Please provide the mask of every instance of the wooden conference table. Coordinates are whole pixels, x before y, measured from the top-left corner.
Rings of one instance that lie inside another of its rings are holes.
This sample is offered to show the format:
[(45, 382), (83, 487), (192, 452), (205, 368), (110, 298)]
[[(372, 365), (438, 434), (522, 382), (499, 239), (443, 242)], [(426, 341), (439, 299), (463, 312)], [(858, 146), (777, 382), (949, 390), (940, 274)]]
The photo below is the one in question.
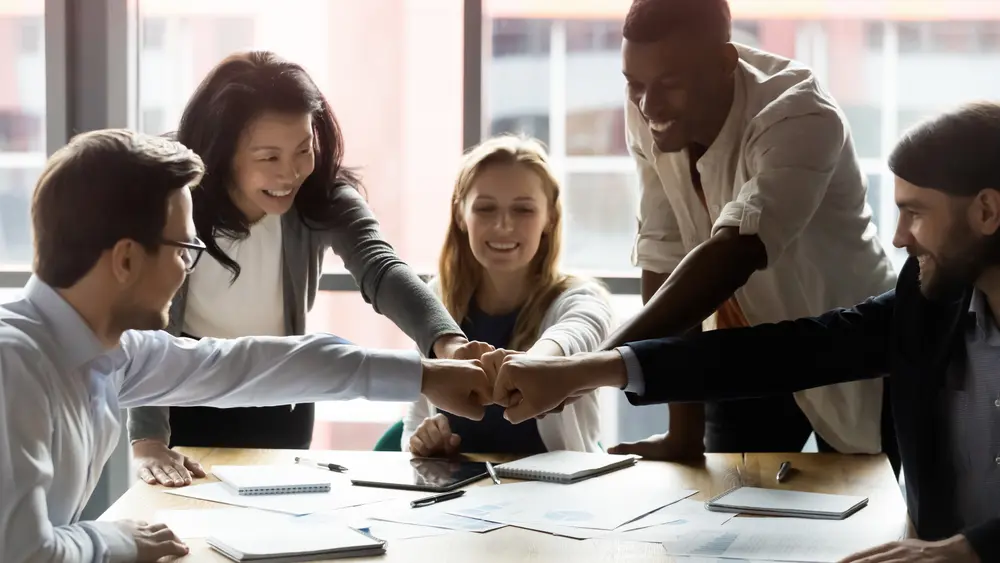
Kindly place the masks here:
[[(837, 454), (745, 454), (745, 465), (740, 454), (708, 454), (702, 462), (684, 465), (673, 463), (642, 461), (633, 468), (598, 477), (612, 487), (623, 478), (633, 483), (637, 480), (676, 485), (676, 489), (698, 489), (695, 499), (706, 500), (738, 484), (818, 492), (869, 496), (869, 505), (851, 518), (864, 519), (866, 528), (888, 541), (907, 535), (910, 529), (904, 502), (886, 456), (849, 456)], [(484, 534), (460, 533), (390, 542), (386, 555), (348, 561), (413, 562), (443, 562), (600, 561), (672, 561), (659, 544), (647, 543), (571, 539), (510, 527)], [(151, 521), (156, 511), (167, 509), (220, 508), (224, 505), (161, 493), (163, 488), (139, 481), (99, 519), (104, 520), (133, 519)], [(209, 473), (212, 465), (243, 465), (291, 462), (298, 451), (207, 448), (177, 448), (183, 453), (199, 461)], [(400, 453), (350, 452), (310, 452), (311, 458), (335, 460), (351, 468), (352, 473), (361, 473), (365, 466), (372, 467), (391, 456), (410, 456)], [(190, 554), (177, 560), (185, 563), (222, 562), (229, 561), (213, 551), (201, 539), (186, 540), (191, 549)], [(780, 485), (775, 479), (780, 462), (790, 460), (797, 471)], [(483, 460), (509, 461), (497, 456), (479, 456)], [(486, 479), (473, 487), (491, 483)], [(211, 476), (199, 482), (215, 480)]]

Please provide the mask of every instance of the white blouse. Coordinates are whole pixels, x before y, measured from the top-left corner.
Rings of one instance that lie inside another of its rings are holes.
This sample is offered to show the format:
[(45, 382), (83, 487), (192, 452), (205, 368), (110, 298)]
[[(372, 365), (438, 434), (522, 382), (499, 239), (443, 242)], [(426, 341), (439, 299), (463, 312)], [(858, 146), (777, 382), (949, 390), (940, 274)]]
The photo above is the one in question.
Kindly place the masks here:
[(241, 275), (231, 284), (231, 273), (206, 252), (190, 276), (183, 330), (187, 334), (198, 337), (231, 338), (246, 336), (286, 336), (283, 294), (281, 215), (266, 215), (263, 219), (251, 227), (249, 236), (242, 240), (216, 239), (221, 249), (241, 266)]

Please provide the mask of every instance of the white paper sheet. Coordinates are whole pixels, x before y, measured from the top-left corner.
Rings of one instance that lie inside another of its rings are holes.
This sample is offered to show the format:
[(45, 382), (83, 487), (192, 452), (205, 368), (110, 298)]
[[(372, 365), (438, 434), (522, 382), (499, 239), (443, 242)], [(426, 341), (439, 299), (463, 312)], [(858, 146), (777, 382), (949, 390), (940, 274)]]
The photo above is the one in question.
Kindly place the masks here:
[(202, 538), (226, 533), (232, 530), (240, 531), (250, 529), (266, 528), (287, 523), (294, 517), (288, 514), (245, 508), (215, 508), (213, 509), (194, 509), (160, 510), (154, 514), (152, 523), (165, 523), (180, 539)]
[[(392, 522), (470, 532), (483, 533), (495, 530), (504, 527), (504, 525), (479, 519), (458, 516), (445, 511), (444, 505), (452, 501), (446, 501), (438, 505), (416, 508), (398, 506), (398, 503), (386, 503), (387, 510), (380, 510), (369, 516), (371, 520)], [(395, 505), (390, 511), (388, 508), (390, 504)]]
[[(500, 501), (495, 504), (478, 507), (477, 517), (527, 528), (533, 525), (584, 528), (610, 531), (622, 525), (689, 496), (696, 491), (670, 489), (636, 485), (634, 490), (606, 486), (597, 479), (571, 485), (556, 485), (537, 494), (520, 496), (513, 501)], [(473, 515), (467, 509), (463, 515)]]
[(364, 505), (366, 506), (353, 507), (326, 513), (316, 513), (299, 517), (297, 518), (305, 523), (325, 523), (345, 525), (357, 529), (368, 529), (373, 536), (386, 541), (411, 539), (449, 534), (452, 530), (377, 520), (368, 518), (374, 513), (372, 509), (375, 505)]
[(838, 561), (852, 554), (894, 539), (876, 537), (862, 520), (822, 521), (793, 518), (765, 518), (736, 518), (715, 530), (703, 529), (664, 541), (663, 546), (669, 554), (705, 557), (713, 557), (790, 562), (821, 563)]
[(712, 527), (722, 525), (733, 518), (736, 514), (712, 512), (705, 508), (704, 502), (687, 499), (683, 499), (679, 501), (622, 526), (616, 529), (614, 533), (620, 533), (669, 524), (673, 526), (699, 526)]
[(221, 482), (215, 482), (164, 491), (170, 494), (236, 506), (261, 509), (295, 515), (302, 515), (379, 502), (400, 497), (405, 491), (364, 487), (346, 486), (335, 488), (328, 493), (317, 493), (266, 495), (240, 495)]

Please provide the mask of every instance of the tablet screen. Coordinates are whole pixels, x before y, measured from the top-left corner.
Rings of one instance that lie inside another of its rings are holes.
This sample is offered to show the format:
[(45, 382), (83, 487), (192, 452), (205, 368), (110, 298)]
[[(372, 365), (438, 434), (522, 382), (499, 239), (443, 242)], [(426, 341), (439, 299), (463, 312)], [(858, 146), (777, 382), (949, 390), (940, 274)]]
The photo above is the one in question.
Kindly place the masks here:
[(401, 460), (397, 463), (390, 463), (380, 466), (377, 470), (369, 471), (351, 480), (354, 485), (440, 492), (444, 492), (456, 489), (488, 476), (485, 463), (461, 460), (430, 458), (414, 458), (409, 460)]

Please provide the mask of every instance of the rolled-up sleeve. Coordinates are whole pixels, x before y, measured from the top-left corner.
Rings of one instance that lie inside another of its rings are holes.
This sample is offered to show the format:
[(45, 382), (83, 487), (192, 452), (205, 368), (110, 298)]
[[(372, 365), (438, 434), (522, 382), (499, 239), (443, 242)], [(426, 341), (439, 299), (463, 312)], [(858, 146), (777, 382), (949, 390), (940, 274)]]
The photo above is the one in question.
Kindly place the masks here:
[(654, 165), (641, 146), (639, 128), (646, 127), (633, 103), (626, 102), (626, 135), (628, 142), (629, 151), (636, 165), (640, 187), (640, 197), (638, 213), (638, 231), (633, 249), (632, 264), (642, 269), (663, 274), (671, 273), (686, 254), (679, 225), (674, 211), (668, 199)]
[(713, 235), (723, 227), (738, 228), (740, 235), (757, 235), (765, 245), (768, 266), (773, 265), (810, 222), (826, 195), (828, 187), (845, 150), (846, 127), (839, 113), (831, 108), (822, 108), (816, 112), (782, 119), (770, 125), (747, 143), (747, 165), (752, 177), (740, 189), (735, 200), (725, 205), (713, 228)]

